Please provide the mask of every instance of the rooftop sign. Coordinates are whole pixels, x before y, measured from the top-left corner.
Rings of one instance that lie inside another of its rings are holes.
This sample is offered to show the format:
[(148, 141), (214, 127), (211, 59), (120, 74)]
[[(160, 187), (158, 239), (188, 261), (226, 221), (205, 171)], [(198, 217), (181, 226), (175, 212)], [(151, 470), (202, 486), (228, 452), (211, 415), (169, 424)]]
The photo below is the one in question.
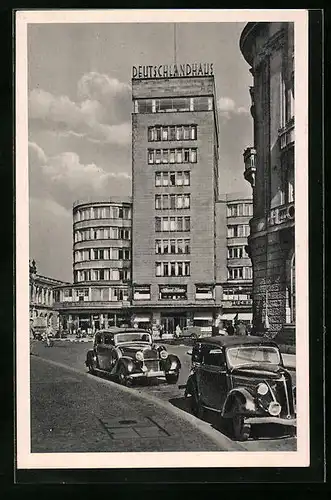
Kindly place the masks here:
[(193, 63), (187, 64), (155, 65), (132, 66), (132, 79), (144, 79), (167, 78), (185, 77), (208, 76), (213, 76), (213, 63)]

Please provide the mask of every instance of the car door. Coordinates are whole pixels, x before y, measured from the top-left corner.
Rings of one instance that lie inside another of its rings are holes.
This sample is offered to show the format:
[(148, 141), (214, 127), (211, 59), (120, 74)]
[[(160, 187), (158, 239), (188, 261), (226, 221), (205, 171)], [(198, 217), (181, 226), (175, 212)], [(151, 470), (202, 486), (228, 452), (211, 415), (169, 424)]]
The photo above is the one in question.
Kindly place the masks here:
[(217, 410), (221, 410), (227, 391), (227, 375), (225, 357), (223, 348), (210, 344), (203, 344), (202, 349), (202, 361), (199, 367), (199, 389), (201, 401), (205, 406)]

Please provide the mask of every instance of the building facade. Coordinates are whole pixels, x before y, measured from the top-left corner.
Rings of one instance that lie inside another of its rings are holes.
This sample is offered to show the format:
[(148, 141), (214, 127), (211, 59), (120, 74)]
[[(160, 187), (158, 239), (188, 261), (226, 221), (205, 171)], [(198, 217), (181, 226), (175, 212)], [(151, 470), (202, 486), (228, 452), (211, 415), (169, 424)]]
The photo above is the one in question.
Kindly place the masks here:
[(254, 145), (245, 150), (244, 155), (245, 168), (244, 177), (253, 186), (253, 217), (250, 224), (249, 251), (253, 266), (253, 321), (257, 330), (266, 329), (272, 337), (276, 337), (280, 342), (294, 342), (295, 334), (295, 262), (294, 147), (294, 23), (283, 23), (248, 23), (242, 33), (240, 41), (241, 52), (250, 66), (254, 81), (250, 91), (252, 102), (251, 112), (254, 122)]
[(59, 329), (59, 314), (54, 308), (54, 287), (65, 284), (64, 282), (53, 278), (44, 276), (37, 273), (37, 268), (34, 260), (29, 263), (29, 290), (30, 328), (35, 329), (33, 328), (41, 326), (46, 327), (50, 327), (54, 330)]
[(130, 309), (131, 257), (131, 229), (132, 207), (131, 198), (119, 199), (113, 197), (107, 200), (91, 201), (87, 200), (77, 201), (73, 207), (73, 284), (56, 287), (55, 293), (55, 308), (59, 311), (61, 328), (68, 331), (79, 330), (91, 333), (100, 328), (111, 326), (119, 326), (130, 323)]
[(220, 312), (221, 298), (221, 289), (216, 280), (217, 255), (216, 250), (216, 202), (218, 198), (218, 131), (214, 76), (193, 76), (166, 78), (133, 78), (132, 83), (133, 113), (132, 118), (133, 216), (132, 276), (133, 296), (132, 304), (135, 311), (135, 321), (139, 324), (163, 325), (167, 332), (172, 333), (177, 325), (181, 327), (193, 325), (210, 328)]
[(222, 290), (222, 309), (220, 318), (224, 324), (230, 321), (237, 320), (250, 325), (252, 321), (252, 264), (249, 256), (247, 252), (247, 239), (249, 235), (250, 228), (249, 223), (253, 213), (252, 198), (241, 193), (234, 193), (220, 196), (217, 204), (218, 248), (218, 282), (221, 286)]

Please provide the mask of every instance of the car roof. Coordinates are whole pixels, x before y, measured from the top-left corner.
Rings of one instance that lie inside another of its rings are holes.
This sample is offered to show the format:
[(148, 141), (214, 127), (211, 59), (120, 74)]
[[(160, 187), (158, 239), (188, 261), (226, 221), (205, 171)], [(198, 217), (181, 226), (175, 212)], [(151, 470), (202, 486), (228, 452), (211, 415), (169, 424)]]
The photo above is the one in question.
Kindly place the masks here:
[(111, 328), (99, 330), (99, 331), (95, 333), (100, 334), (112, 334), (112, 335), (120, 333), (150, 333), (146, 330), (137, 328), (131, 327), (133, 328), (127, 327), (111, 327)]
[(202, 343), (214, 344), (218, 346), (227, 347), (245, 345), (259, 345), (263, 344), (264, 345), (277, 346), (277, 344), (272, 340), (257, 336), (242, 336), (236, 335), (238, 336), (223, 336), (205, 337), (202, 339), (197, 340), (197, 342)]

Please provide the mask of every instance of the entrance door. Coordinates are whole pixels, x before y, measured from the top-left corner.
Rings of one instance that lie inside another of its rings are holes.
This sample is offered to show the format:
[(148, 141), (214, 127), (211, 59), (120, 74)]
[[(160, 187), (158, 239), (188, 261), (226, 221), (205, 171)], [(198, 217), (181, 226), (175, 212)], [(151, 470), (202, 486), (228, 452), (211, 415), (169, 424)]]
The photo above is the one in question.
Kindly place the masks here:
[(168, 334), (174, 334), (176, 329), (176, 326), (179, 325), (181, 329), (182, 330), (186, 325), (187, 321), (186, 314), (184, 313), (172, 313), (168, 315), (161, 315), (161, 324), (162, 324), (164, 328), (164, 332)]

